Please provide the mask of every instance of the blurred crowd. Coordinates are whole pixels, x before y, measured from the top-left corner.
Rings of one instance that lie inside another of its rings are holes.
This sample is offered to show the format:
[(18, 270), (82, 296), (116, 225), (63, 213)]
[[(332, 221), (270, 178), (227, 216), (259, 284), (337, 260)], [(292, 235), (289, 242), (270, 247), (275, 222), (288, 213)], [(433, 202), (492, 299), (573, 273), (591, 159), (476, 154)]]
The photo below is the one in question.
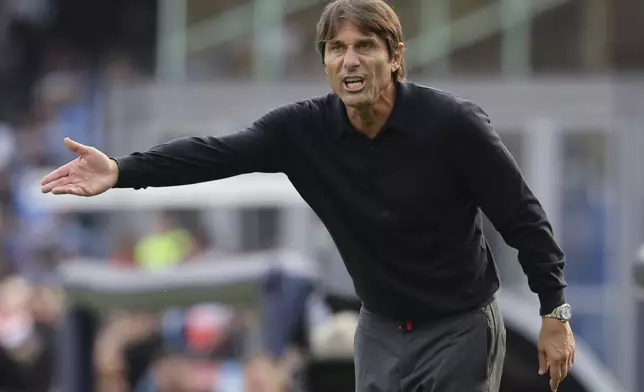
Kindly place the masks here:
[(112, 85), (133, 78), (146, 77), (127, 54), (111, 46), (100, 47), (93, 53), (80, 43), (77, 36), (65, 28), (65, 12), (61, 2), (36, 0), (2, 0), (0, 4), (0, 229), (1, 254), (0, 263), (5, 274), (12, 272), (28, 276), (32, 280), (46, 280), (51, 277), (49, 273), (57, 261), (75, 255), (100, 252), (100, 229), (95, 216), (71, 214), (47, 214), (34, 211), (21, 194), (21, 180), (23, 175), (36, 168), (58, 166), (71, 158), (60, 141), (67, 135), (88, 144), (101, 146), (100, 108), (101, 98)]
[[(57, 337), (65, 315), (65, 301), (55, 267), (63, 261), (81, 257), (109, 260), (114, 266), (155, 270), (170, 267), (196, 256), (208, 245), (206, 237), (196, 228), (192, 232), (182, 227), (167, 213), (160, 213), (157, 226), (138, 236), (120, 234), (112, 241), (105, 234), (105, 218), (98, 213), (51, 213), (34, 210), (21, 194), (21, 180), (30, 170), (61, 165), (71, 158), (60, 141), (67, 136), (98, 148), (102, 146), (101, 113), (102, 99), (112, 86), (147, 78), (152, 74), (138, 63), (130, 48), (124, 48), (116, 42), (84, 42), (82, 34), (92, 35), (92, 28), (78, 29), (79, 20), (70, 19), (70, 9), (77, 8), (76, 12), (91, 11), (89, 7), (66, 2), (31, 0), (0, 0), (0, 391), (48, 392), (59, 380)], [(159, 346), (156, 339), (160, 324), (158, 315), (135, 314), (111, 315), (96, 340), (96, 366), (98, 391), (132, 391), (137, 383), (144, 385), (146, 377), (164, 378), (159, 384), (176, 385), (193, 379), (180, 372), (183, 362), (180, 358), (170, 357), (156, 362), (155, 351)], [(184, 318), (194, 319), (193, 344), (204, 345), (199, 326), (205, 321), (208, 326), (214, 313), (225, 331), (231, 311), (207, 308), (194, 310)], [(136, 355), (137, 349), (150, 360), (130, 360), (132, 366), (124, 367), (129, 348)], [(123, 30), (127, 32), (143, 22), (135, 19), (123, 22)], [(115, 388), (114, 381), (122, 378), (131, 381), (133, 385)], [(226, 350), (225, 344), (213, 341), (214, 351)], [(94, 35), (109, 35), (99, 31), (104, 24), (97, 24)], [(223, 333), (214, 340), (229, 341)], [(180, 386), (166, 390), (188, 390)], [(217, 330), (205, 327), (213, 334)]]
[(33, 285), (17, 276), (0, 281), (0, 370), (0, 391), (49, 391), (52, 385), (55, 385), (56, 370), (56, 334), (57, 326), (63, 312), (64, 300), (60, 290), (50, 287)]

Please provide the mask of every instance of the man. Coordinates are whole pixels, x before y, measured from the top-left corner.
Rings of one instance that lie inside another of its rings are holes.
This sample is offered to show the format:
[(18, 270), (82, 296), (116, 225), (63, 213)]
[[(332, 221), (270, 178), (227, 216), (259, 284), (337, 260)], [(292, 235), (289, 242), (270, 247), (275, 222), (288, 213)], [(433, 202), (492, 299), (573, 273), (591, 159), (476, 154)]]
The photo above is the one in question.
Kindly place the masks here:
[(337, 0), (328, 4), (319, 21), (317, 34), (331, 93), (274, 109), (240, 132), (219, 138), (207, 137), (184, 138), (114, 160), (92, 147), (66, 139), (65, 144), (80, 157), (47, 175), (42, 182), (43, 193), (93, 196), (114, 188), (135, 188), (171, 186), (215, 180), (251, 172), (284, 173), (323, 222), (336, 243), (363, 304), (356, 333), (355, 354), (357, 391), (411, 391), (456, 392), (498, 391), (505, 351), (505, 330), (494, 296), (499, 286), (496, 267), (480, 226), (480, 209), (484, 211), (510, 246), (515, 247), (532, 291), (539, 295), (543, 319), (539, 343), (539, 374), (550, 372), (551, 389), (555, 391), (574, 361), (574, 340), (568, 323), (570, 310), (564, 299), (563, 254), (555, 241), (547, 217), (481, 108), (455, 95), (405, 82), (402, 29), (394, 11), (383, 0)]

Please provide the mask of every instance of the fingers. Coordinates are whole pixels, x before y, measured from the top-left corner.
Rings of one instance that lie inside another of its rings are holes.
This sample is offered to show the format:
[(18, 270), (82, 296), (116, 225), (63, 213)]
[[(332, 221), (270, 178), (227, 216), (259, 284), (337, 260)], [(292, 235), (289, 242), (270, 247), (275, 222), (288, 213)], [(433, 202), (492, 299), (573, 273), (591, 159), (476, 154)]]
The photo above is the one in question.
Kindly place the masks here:
[(562, 367), (566, 364), (558, 361), (550, 364), (550, 385), (552, 392), (556, 392), (560, 383), (562, 379)]
[(556, 392), (561, 382), (566, 379), (570, 370), (572, 365), (571, 360), (571, 356), (567, 360), (559, 361), (554, 362), (550, 364), (550, 386), (552, 391)]
[(65, 138), (64, 141), (65, 146), (71, 151), (80, 155), (85, 155), (89, 154), (91, 148), (87, 146), (80, 143), (76, 142), (69, 138)]
[(570, 368), (569, 362), (567, 361), (563, 361), (560, 365), (560, 382), (564, 380), (567, 376)]
[(51, 191), (52, 194), (57, 195), (64, 195), (62, 194), (81, 196), (87, 196), (85, 190), (78, 186), (69, 184), (70, 185), (64, 185), (56, 187), (54, 187)]
[[(575, 352), (573, 351), (570, 356), (566, 358), (561, 360), (556, 360), (549, 363), (546, 359), (547, 369), (549, 366), (550, 374), (550, 380), (549, 384), (552, 392), (556, 392), (558, 390), (559, 386), (563, 380), (567, 378), (570, 371), (574, 362)], [(540, 364), (540, 369), (539, 373), (542, 374), (542, 367)], [(538, 359), (541, 363), (541, 354)]]
[(45, 193), (49, 192), (52, 188), (50, 185), (51, 183), (60, 179), (69, 176), (71, 163), (69, 163), (63, 166), (62, 166), (51, 172), (47, 175), (41, 180), (42, 192)]
[(42, 193), (48, 193), (52, 191), (53, 189), (62, 187), (68, 185), (70, 185), (70, 181), (68, 176), (64, 176), (62, 177), (47, 183), (42, 186), (41, 189)]
[[(68, 176), (74, 161), (62, 166), (46, 175), (41, 181), (41, 193), (51, 193), (54, 188), (59, 187), (65, 184), (65, 182), (60, 180)], [(64, 141), (65, 146), (71, 151), (76, 153), (82, 156), (90, 153), (91, 148), (80, 143), (76, 142), (69, 138), (65, 138)]]
[(543, 349), (539, 349), (538, 351), (539, 369), (538, 373), (541, 375), (545, 375), (548, 370), (548, 364), (545, 351)]
[(573, 340), (573, 344), (571, 348), (571, 351), (568, 357), (567, 364), (567, 370), (568, 370), (567, 374), (570, 373), (571, 370), (573, 365), (574, 365), (576, 356), (576, 348), (574, 344), (574, 337)]
[(550, 387), (552, 392), (557, 392), (559, 384), (559, 381), (552, 378), (551, 377), (550, 383)]

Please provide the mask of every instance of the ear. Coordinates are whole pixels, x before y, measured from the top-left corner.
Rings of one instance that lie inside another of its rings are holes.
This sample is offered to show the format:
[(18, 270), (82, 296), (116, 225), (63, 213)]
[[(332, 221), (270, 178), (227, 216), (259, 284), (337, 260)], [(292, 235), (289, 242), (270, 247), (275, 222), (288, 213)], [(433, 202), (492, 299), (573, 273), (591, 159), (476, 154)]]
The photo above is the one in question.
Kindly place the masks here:
[(392, 59), (391, 63), (392, 71), (393, 72), (397, 71), (401, 66), (403, 56), (404, 52), (404, 45), (401, 41), (396, 47)]

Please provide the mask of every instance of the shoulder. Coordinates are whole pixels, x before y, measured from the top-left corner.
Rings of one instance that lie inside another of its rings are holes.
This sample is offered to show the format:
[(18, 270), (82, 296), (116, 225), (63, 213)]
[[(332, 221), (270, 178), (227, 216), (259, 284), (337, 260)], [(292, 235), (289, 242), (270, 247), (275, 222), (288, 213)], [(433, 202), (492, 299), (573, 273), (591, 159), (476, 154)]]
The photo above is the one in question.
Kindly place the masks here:
[(330, 127), (320, 125), (328, 124), (334, 124), (335, 119), (333, 107), (334, 101), (332, 93), (323, 96), (319, 96), (293, 101), (289, 103), (280, 105), (275, 107), (254, 121), (251, 128), (263, 131), (280, 138), (285, 138), (291, 143), (299, 143), (303, 141), (301, 134), (311, 135), (314, 130), (320, 131), (328, 129)]
[(285, 121), (291, 123), (294, 121), (301, 121), (309, 119), (319, 119), (320, 116), (325, 116), (335, 104), (334, 95), (330, 93), (322, 96), (318, 96), (310, 98), (298, 100), (290, 103), (279, 106), (266, 113), (262, 118), (264, 120), (270, 119), (271, 120), (281, 122)]
[(446, 137), (452, 140), (460, 140), (473, 137), (475, 138), (493, 136), (494, 132), (491, 119), (487, 112), (478, 104), (471, 99), (452, 92), (430, 87), (420, 86), (416, 86), (422, 92), (420, 95), (425, 96), (430, 105), (441, 108), (442, 120), (444, 125), (443, 129)]
[(406, 87), (416, 99), (422, 107), (415, 109), (424, 116), (429, 116), (437, 131), (433, 133), (441, 140), (450, 152), (453, 146), (461, 146), (466, 142), (475, 144), (487, 140), (494, 140), (498, 137), (492, 126), (490, 116), (480, 105), (468, 98), (452, 92), (416, 84), (407, 83)]
[(479, 105), (470, 99), (450, 91), (413, 83), (406, 83), (406, 87), (410, 92), (414, 96), (422, 103), (425, 108), (435, 108), (437, 112), (442, 113), (445, 120), (450, 121), (458, 120), (469, 117), (475, 117), (482, 121), (489, 123), (490, 118), (486, 111)]
[(482, 108), (472, 100), (452, 92), (419, 84), (406, 82), (401, 85), (401, 92), (402, 108), (398, 115), (405, 122), (416, 128), (422, 136), (432, 143), (439, 141), (447, 143), (452, 143), (460, 139), (466, 134), (470, 134), (490, 127), (490, 118)]

